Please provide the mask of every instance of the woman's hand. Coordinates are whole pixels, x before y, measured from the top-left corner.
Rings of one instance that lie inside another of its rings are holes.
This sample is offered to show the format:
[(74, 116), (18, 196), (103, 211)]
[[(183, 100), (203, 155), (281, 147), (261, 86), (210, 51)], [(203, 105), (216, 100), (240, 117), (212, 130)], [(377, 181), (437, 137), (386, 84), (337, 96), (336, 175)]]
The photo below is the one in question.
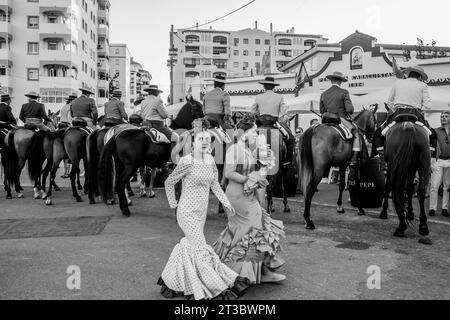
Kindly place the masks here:
[(230, 206), (231, 207), (224, 207), (224, 210), (227, 215), (234, 216), (236, 214), (234, 208)]

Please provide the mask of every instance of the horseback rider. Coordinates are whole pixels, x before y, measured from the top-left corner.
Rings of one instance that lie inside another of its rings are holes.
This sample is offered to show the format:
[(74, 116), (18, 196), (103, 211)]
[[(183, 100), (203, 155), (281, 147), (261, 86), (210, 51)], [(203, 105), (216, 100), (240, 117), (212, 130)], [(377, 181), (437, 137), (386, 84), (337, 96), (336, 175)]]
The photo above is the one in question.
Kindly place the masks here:
[[(397, 116), (401, 114), (412, 114), (425, 126), (429, 128), (429, 126), (424, 117), (423, 108), (427, 109), (431, 109), (431, 101), (428, 86), (424, 81), (428, 80), (428, 76), (420, 66), (413, 66), (405, 69), (404, 72), (407, 78), (397, 80), (394, 85), (390, 93), (387, 104), (391, 111), (385, 124), (383, 127), (385, 127), (394, 121)], [(375, 138), (377, 150), (381, 159), (384, 159), (384, 150), (383, 139), (377, 137)], [(430, 135), (430, 148), (432, 151), (432, 157), (436, 156), (435, 146), (437, 141), (435, 135)]]
[(274, 88), (280, 84), (276, 83), (273, 77), (267, 77), (262, 81), (258, 82), (263, 85), (266, 92), (256, 96), (255, 101), (250, 112), (258, 117), (257, 123), (261, 123), (262, 117), (267, 118), (268, 115), (272, 117), (269, 119), (269, 125), (280, 125), (284, 130), (284, 135), (287, 136), (287, 140), (286, 144), (287, 148), (286, 162), (282, 164), (285, 166), (291, 164), (291, 161), (295, 146), (295, 138), (286, 122), (288, 108), (284, 102), (284, 99), (282, 95), (274, 92)]
[(59, 128), (71, 127), (70, 110), (71, 102), (77, 98), (77, 94), (72, 94), (65, 98), (66, 102), (66, 104), (61, 108), (60, 113), (60, 119)]
[(220, 127), (225, 130), (233, 128), (233, 121), (231, 117), (232, 115), (230, 105), (230, 97), (228, 93), (224, 91), (226, 82), (226, 78), (219, 74), (213, 79), (214, 83), (214, 89), (206, 93), (203, 99), (204, 112), (205, 118), (207, 118), (210, 123), (216, 122)]
[(9, 94), (2, 94), (0, 100), (1, 98), (0, 109), (0, 122), (2, 122), (2, 127), (0, 127), (0, 128), (11, 129), (11, 125), (17, 125), (16, 119), (12, 113), (12, 109), (10, 105), (11, 103), (11, 98)]
[(105, 124), (110, 123), (114, 125), (120, 124), (125, 122), (128, 120), (128, 116), (125, 110), (125, 106), (124, 102), (120, 100), (122, 96), (122, 92), (119, 90), (114, 90), (111, 99), (104, 105), (105, 111)]
[(93, 129), (96, 127), (98, 118), (98, 113), (96, 105), (95, 100), (89, 97), (90, 95), (94, 95), (94, 92), (87, 88), (81, 88), (79, 89), (82, 93), (79, 97), (72, 101), (70, 109), (70, 113), (73, 119), (76, 118), (81, 118), (85, 120), (87, 124), (87, 126)]
[(341, 87), (341, 84), (348, 81), (341, 72), (335, 72), (332, 74), (325, 77), (331, 81), (332, 86), (322, 93), (320, 100), (320, 112), (322, 116), (327, 112), (339, 117), (342, 124), (347, 128), (352, 131), (353, 139), (352, 156), (349, 165), (354, 167), (358, 165), (358, 160), (361, 149), (360, 145), (360, 141), (356, 126), (353, 123), (351, 116), (354, 112), (354, 107), (350, 98), (349, 92)]
[(160, 95), (163, 91), (159, 90), (158, 85), (150, 85), (148, 88), (144, 89), (149, 95), (141, 103), (141, 115), (144, 120), (143, 126), (149, 128), (154, 128), (162, 133), (172, 142), (178, 142), (179, 137), (177, 133), (169, 128), (165, 126), (164, 121), (168, 118), (169, 114), (164, 105)]
[(43, 131), (50, 131), (50, 128), (45, 125), (43, 121), (51, 122), (51, 119), (47, 115), (45, 111), (45, 105), (36, 101), (41, 97), (35, 92), (31, 92), (24, 95), (29, 98), (29, 102), (23, 105), (22, 105), (20, 113), (19, 118), (26, 126), (34, 126)]

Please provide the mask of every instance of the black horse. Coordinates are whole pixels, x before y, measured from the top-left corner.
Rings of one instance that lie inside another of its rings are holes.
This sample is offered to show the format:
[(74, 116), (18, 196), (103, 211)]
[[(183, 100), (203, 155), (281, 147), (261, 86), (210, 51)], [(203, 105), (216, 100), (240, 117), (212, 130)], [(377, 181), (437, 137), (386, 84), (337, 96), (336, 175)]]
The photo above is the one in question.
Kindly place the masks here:
[(192, 129), (192, 122), (196, 119), (204, 117), (203, 106), (201, 102), (197, 101), (191, 96), (186, 98), (186, 104), (181, 108), (176, 117), (171, 123), (170, 128), (174, 130), (181, 129), (189, 130)]

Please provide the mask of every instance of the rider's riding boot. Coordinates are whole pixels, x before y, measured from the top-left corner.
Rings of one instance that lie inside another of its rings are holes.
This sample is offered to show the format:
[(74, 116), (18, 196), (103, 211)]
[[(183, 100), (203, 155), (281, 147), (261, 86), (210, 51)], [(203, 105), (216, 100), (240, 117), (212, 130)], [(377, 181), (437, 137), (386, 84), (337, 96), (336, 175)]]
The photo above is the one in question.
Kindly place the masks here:
[(353, 167), (357, 167), (358, 166), (359, 154), (361, 152), (357, 151), (353, 151), (351, 160), (350, 161), (349, 166)]
[(287, 142), (287, 149), (286, 162), (282, 164), (284, 165), (282, 166), (288, 166), (292, 164), (292, 160), (295, 147), (295, 137), (294, 139), (290, 138)]

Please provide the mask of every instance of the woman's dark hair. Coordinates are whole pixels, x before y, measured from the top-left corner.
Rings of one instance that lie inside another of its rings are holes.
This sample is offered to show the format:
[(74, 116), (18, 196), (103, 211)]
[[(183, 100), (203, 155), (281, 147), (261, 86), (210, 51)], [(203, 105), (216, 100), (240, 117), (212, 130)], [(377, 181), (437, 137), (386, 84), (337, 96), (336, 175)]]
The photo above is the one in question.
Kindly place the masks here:
[(244, 132), (254, 127), (254, 126), (256, 122), (256, 118), (254, 114), (250, 113), (245, 113), (242, 119), (237, 123), (236, 128), (239, 130), (243, 130)]

